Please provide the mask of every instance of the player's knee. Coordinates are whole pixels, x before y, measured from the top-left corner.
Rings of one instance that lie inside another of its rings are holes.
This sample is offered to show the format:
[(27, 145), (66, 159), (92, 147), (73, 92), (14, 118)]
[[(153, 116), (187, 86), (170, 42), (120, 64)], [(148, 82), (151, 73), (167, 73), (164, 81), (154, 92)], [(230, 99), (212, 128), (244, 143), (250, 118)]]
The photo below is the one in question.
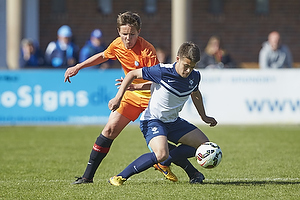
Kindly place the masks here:
[(114, 139), (120, 134), (120, 130), (119, 132), (115, 127), (111, 126), (107, 126), (103, 129), (102, 134), (103, 135), (108, 138), (110, 139)]
[(158, 162), (162, 162), (168, 158), (169, 156), (169, 155), (168, 151), (162, 151), (155, 153), (155, 154)]

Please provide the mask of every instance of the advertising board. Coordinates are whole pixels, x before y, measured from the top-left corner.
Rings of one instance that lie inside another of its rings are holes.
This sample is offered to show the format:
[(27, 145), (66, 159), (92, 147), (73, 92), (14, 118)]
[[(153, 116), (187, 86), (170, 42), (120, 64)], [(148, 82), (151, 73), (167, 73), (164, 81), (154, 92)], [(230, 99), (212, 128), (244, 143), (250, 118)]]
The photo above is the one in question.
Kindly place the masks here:
[[(125, 73), (120, 69), (98, 70), (81, 70), (77, 76), (71, 78), (72, 83), (64, 83), (64, 74), (65, 70), (53, 69), (41, 70), (0, 71), (0, 125), (63, 124), (106, 124), (110, 111), (107, 105), (109, 100), (114, 97), (117, 91), (115, 79), (122, 77)], [(201, 77), (200, 90), (202, 94), (207, 115), (215, 117), (220, 124), (276, 124), (280, 123), (285, 124), (300, 124), (300, 70), (296, 69), (272, 70), (242, 69), (230, 69), (228, 70), (201, 70)], [(192, 123), (203, 124), (190, 98), (182, 110), (180, 115)]]

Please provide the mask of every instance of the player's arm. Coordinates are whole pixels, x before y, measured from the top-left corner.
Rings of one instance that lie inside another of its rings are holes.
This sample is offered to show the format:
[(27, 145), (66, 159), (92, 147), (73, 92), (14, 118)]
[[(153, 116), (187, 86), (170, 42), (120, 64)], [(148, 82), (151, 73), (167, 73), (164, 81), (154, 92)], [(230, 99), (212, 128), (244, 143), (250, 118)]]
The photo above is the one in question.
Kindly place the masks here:
[(111, 111), (115, 111), (118, 107), (119, 108), (121, 100), (125, 92), (134, 79), (141, 79), (142, 77), (142, 68), (138, 69), (131, 71), (127, 74), (123, 80), (121, 85), (115, 97), (109, 101), (109, 102), (108, 106)]
[[(150, 90), (152, 82), (150, 81), (148, 82), (137, 84), (130, 84), (127, 89), (128, 90), (132, 91), (137, 90)], [(123, 80), (124, 80), (122, 76), (120, 79), (116, 79), (116, 82), (118, 82), (114, 85), (119, 86), (118, 88), (119, 90), (121, 83), (122, 85)]]
[(205, 110), (203, 102), (203, 100), (201, 92), (198, 90), (191, 94), (191, 96), (193, 103), (195, 106), (197, 110), (197, 111), (201, 117), (203, 121), (211, 126), (215, 126), (217, 123), (217, 121), (212, 117), (207, 116)]
[(147, 82), (138, 84), (132, 84), (133, 86), (133, 90), (150, 90), (152, 83), (151, 81)]
[(100, 64), (108, 60), (104, 55), (104, 52), (99, 52), (101, 53), (95, 54), (95, 55), (80, 63), (79, 63), (72, 67), (69, 67), (66, 71), (64, 77), (65, 77), (64, 82), (67, 82), (65, 81), (71, 82), (70, 79), (70, 77), (75, 76), (79, 71), (80, 70), (84, 68)]

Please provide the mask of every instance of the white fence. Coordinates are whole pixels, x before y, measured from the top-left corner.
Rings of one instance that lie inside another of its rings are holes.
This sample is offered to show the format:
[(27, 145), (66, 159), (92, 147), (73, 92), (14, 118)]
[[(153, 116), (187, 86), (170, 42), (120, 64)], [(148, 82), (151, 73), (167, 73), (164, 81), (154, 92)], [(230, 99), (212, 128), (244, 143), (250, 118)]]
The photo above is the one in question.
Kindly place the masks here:
[[(296, 124), (300, 123), (300, 69), (286, 69), (270, 70), (248, 69), (234, 69), (230, 70), (201, 70), (202, 80), (200, 86), (200, 90), (203, 96), (207, 115), (215, 117), (220, 124), (262, 124), (266, 123), (271, 124)], [(190, 98), (181, 113), (182, 117), (193, 123), (203, 124)]]

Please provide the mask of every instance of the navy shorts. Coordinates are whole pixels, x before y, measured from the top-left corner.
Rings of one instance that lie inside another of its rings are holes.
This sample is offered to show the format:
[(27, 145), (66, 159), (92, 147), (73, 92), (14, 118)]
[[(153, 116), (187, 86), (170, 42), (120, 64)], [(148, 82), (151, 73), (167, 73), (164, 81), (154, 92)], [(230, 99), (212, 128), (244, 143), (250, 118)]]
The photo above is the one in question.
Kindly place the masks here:
[(143, 134), (147, 144), (148, 145), (151, 139), (157, 136), (162, 135), (166, 136), (168, 140), (176, 144), (178, 144), (178, 140), (183, 136), (190, 132), (191, 131), (197, 128), (197, 127), (183, 119), (179, 117), (178, 118), (175, 122), (173, 122), (165, 123), (157, 119), (140, 121), (140, 128)]

